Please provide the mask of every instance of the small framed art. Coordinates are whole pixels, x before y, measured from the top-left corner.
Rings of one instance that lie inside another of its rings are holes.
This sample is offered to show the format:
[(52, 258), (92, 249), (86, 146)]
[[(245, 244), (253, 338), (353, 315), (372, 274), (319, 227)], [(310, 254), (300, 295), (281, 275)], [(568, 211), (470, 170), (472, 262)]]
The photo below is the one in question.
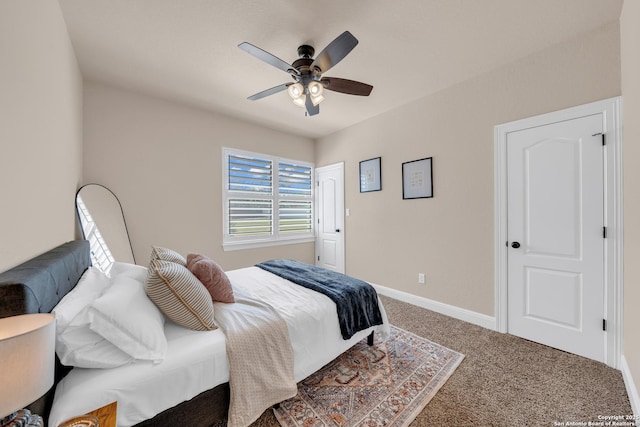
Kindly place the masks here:
[(359, 162), (360, 184), (360, 193), (378, 191), (382, 190), (381, 183), (381, 157), (366, 160)]
[(433, 197), (433, 185), (432, 162), (432, 157), (426, 158), (403, 163), (402, 164), (403, 199), (408, 199), (429, 198)]

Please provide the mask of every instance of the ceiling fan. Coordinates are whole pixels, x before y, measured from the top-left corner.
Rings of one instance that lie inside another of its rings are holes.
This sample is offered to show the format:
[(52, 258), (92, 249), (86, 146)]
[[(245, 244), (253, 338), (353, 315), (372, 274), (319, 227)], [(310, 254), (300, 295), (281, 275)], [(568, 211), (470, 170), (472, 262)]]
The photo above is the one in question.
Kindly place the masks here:
[(349, 31), (345, 31), (330, 43), (314, 58), (315, 49), (308, 45), (299, 46), (297, 50), (299, 57), (291, 65), (270, 53), (247, 42), (239, 44), (239, 48), (259, 59), (290, 74), (295, 82), (285, 83), (265, 90), (248, 97), (249, 100), (257, 100), (282, 91), (287, 90), (296, 105), (306, 108), (307, 114), (312, 116), (319, 113), (319, 104), (324, 98), (323, 93), (324, 89), (352, 95), (367, 96), (371, 93), (373, 86), (360, 82), (346, 79), (331, 77), (323, 77), (321, 75), (340, 62), (359, 42)]

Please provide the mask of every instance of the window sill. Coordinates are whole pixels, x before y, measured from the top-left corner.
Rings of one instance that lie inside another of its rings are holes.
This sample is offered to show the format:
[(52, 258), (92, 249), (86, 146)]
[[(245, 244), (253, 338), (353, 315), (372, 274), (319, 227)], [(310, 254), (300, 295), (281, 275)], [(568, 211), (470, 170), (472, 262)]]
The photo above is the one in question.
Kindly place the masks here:
[(293, 244), (308, 243), (315, 242), (315, 237), (311, 236), (311, 237), (298, 238), (286, 239), (272, 240), (254, 241), (247, 241), (227, 242), (223, 243), (223, 249), (225, 252), (232, 251), (250, 249), (274, 246), (288, 245)]

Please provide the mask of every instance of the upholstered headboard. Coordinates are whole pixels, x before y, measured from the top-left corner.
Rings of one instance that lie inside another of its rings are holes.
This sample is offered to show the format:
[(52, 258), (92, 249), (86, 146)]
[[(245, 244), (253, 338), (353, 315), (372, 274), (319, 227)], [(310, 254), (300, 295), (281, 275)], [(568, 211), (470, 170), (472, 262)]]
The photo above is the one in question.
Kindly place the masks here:
[(0, 318), (23, 314), (50, 312), (55, 306), (76, 284), (83, 273), (91, 265), (89, 243), (86, 239), (67, 242), (1, 274), (0, 272)]
[[(69, 241), (57, 247), (5, 272), (0, 274), (0, 318), (16, 315), (25, 314), (50, 312), (55, 306), (77, 283), (84, 272), (91, 264), (89, 242), (85, 240)], [(55, 386), (39, 400), (28, 406), (33, 412), (43, 416), (46, 422), (52, 404)], [(62, 366), (56, 356), (56, 372), (55, 385), (70, 369)]]

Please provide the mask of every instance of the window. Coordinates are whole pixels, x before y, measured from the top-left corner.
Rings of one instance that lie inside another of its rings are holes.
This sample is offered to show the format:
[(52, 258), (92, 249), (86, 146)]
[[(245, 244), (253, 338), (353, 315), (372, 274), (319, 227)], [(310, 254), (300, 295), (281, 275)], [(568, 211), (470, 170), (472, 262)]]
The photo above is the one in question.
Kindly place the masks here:
[(92, 265), (97, 267), (104, 272), (108, 274), (115, 261), (95, 222), (94, 221), (79, 194), (76, 197), (77, 212), (80, 220), (85, 240), (90, 241), (90, 254)]
[(235, 150), (224, 148), (223, 153), (223, 226), (224, 244), (225, 250), (229, 250), (278, 244), (295, 243), (314, 240), (313, 217), (313, 165), (309, 163), (279, 158), (266, 155)]

